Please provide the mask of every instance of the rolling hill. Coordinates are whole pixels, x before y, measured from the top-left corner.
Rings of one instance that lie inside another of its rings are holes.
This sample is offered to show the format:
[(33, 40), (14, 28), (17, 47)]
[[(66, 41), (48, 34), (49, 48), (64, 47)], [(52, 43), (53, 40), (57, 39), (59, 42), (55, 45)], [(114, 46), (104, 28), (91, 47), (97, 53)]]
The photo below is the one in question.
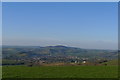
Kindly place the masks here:
[(44, 47), (36, 46), (3, 46), (2, 50), (3, 58), (28, 58), (32, 57), (47, 56), (76, 56), (81, 58), (85, 57), (83, 58), (103, 58), (112, 59), (116, 59), (118, 55), (117, 50), (106, 50), (90, 49), (85, 49), (73, 47), (64, 46), (60, 45), (56, 45), (58, 46), (48, 46)]

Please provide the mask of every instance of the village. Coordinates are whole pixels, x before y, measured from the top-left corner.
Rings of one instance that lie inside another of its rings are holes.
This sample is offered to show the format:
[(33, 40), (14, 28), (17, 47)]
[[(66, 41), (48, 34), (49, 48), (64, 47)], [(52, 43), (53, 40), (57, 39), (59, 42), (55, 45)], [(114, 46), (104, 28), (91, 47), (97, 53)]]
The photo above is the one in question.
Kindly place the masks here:
[(76, 56), (40, 56), (42, 57), (38, 57), (26, 58), (15, 59), (13, 60), (5, 61), (5, 59), (4, 59), (2, 64), (3, 66), (6, 65), (25, 65), (30, 67), (31, 66), (46, 66), (55, 65), (60, 66), (63, 65), (61, 66), (66, 65), (70, 65), (68, 66), (73, 65), (71, 66), (76, 65), (104, 65), (102, 64), (109, 61), (105, 59), (94, 59), (84, 58), (80, 58)]

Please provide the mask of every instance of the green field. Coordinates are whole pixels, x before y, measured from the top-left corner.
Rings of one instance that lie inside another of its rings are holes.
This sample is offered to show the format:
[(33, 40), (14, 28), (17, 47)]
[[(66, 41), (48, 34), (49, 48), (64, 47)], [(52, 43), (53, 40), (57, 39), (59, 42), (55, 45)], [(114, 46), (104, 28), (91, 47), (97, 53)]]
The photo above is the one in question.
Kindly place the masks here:
[(36, 66), (32, 67), (22, 66), (3, 66), (3, 78), (117, 78), (118, 76), (118, 67), (116, 66), (42, 66), (38, 67)]

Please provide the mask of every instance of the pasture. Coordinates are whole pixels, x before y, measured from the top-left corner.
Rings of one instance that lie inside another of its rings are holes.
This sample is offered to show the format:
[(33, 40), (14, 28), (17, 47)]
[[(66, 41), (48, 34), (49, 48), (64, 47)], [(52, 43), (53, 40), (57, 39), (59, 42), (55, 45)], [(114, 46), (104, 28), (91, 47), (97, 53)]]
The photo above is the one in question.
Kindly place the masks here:
[(5, 78), (117, 78), (118, 76), (118, 67), (116, 66), (35, 66), (31, 67), (23, 66), (3, 66), (3, 75), (2, 73), (4, 79)]

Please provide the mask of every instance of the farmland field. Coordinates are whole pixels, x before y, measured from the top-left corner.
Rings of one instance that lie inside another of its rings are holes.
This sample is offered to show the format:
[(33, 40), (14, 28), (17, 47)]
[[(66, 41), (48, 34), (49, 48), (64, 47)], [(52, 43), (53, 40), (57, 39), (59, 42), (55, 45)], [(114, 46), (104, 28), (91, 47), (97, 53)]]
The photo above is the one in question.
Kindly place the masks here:
[(3, 78), (117, 78), (118, 76), (118, 67), (116, 66), (41, 66), (39, 67), (35, 66), (31, 67), (23, 66), (3, 66)]

